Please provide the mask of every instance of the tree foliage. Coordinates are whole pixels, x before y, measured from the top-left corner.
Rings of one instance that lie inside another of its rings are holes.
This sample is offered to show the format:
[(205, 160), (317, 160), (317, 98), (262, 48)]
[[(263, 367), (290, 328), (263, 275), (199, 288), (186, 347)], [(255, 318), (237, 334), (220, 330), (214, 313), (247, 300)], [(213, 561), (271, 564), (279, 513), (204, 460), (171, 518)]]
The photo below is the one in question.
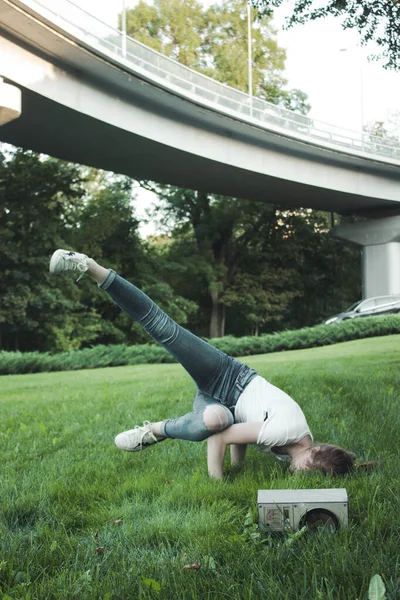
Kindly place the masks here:
[[(321, 3), (316, 0), (295, 0), (292, 14), (288, 20), (288, 26), (290, 27), (296, 24), (301, 24), (331, 15), (342, 18), (342, 25), (344, 29), (355, 29), (359, 32), (363, 45), (374, 41), (381, 50), (381, 55), (373, 57), (376, 59), (380, 58), (385, 60), (383, 67), (396, 70), (400, 69), (400, 4), (398, 0), (329, 0)], [(271, 15), (274, 7), (282, 6), (284, 0), (253, 0), (253, 4), (259, 9), (261, 15)]]
[(17, 150), (10, 154), (0, 153), (0, 349), (61, 351), (87, 347), (97, 344), (134, 343), (147, 340), (139, 326), (118, 309), (105, 294), (100, 294), (89, 278), (84, 278), (75, 286), (69, 274), (53, 277), (48, 274), (48, 259), (56, 247), (63, 247), (83, 251), (137, 284), (177, 321), (200, 335), (219, 337), (225, 334), (246, 335), (311, 325), (351, 303), (360, 296), (360, 250), (330, 239), (328, 215), (308, 210), (284, 211), (271, 204), (259, 203), (172, 187), (151, 185), (162, 199), (160, 211), (167, 233), (147, 241), (140, 238), (134, 210), (135, 199), (130, 180), (55, 160), (32, 153)]
[(19, 150), (12, 154), (0, 153), (0, 253), (1, 259), (0, 282), (0, 316), (1, 338), (0, 346), (12, 349), (24, 348), (28, 338), (34, 336), (39, 347), (49, 332), (51, 317), (58, 311), (63, 310), (67, 313), (77, 307), (73, 289), (64, 293), (49, 280), (47, 260), (54, 248), (64, 244), (73, 225), (84, 192), (77, 167), (56, 160), (42, 157), (34, 153)]
[[(218, 81), (244, 92), (248, 92), (248, 57), (247, 4), (246, 0), (223, 0), (206, 8), (197, 0), (156, 0), (151, 6), (142, 0), (134, 7), (127, 11), (127, 33), (139, 41), (165, 55)], [(286, 51), (278, 46), (271, 16), (259, 17), (256, 11), (252, 9), (252, 93), (256, 96), (306, 114), (310, 108), (305, 94), (298, 90), (284, 90), (287, 82), (284, 76), (284, 70)]]
[(284, 211), (273, 205), (208, 194), (167, 186), (154, 186), (161, 200), (158, 210), (171, 234), (170, 238), (163, 237), (165, 254), (169, 257), (163, 270), (163, 278), (176, 290), (199, 303), (200, 310), (190, 324), (194, 329), (209, 337), (220, 337), (227, 333), (245, 335), (274, 330), (284, 327), (310, 325), (320, 321), (331, 312), (336, 312), (336, 306), (344, 306), (360, 294), (360, 280), (359, 271), (360, 257), (358, 249), (341, 246), (329, 236), (329, 220), (326, 214), (306, 210)]
[(48, 261), (53, 251), (59, 247), (75, 249), (94, 256), (144, 288), (148, 287), (155, 299), (179, 321), (185, 324), (188, 314), (198, 307), (174, 292), (167, 283), (162, 282), (156, 267), (158, 263), (152, 251), (141, 240), (137, 231), (138, 222), (134, 215), (131, 180), (59, 161), (30, 152), (15, 150), (0, 155), (0, 349), (17, 350), (71, 350), (101, 342), (106, 343), (143, 341), (143, 334), (105, 295), (99, 294), (90, 281), (82, 279), (77, 287), (69, 274), (53, 277), (48, 274)]
[(134, 210), (135, 199), (130, 180), (55, 160), (32, 153), (17, 150), (0, 156), (0, 348), (11, 350), (50, 350), (54, 352), (88, 347), (97, 344), (134, 343), (148, 341), (141, 328), (123, 313), (85, 277), (75, 286), (70, 274), (53, 277), (48, 274), (48, 259), (56, 247), (71, 248), (91, 255), (138, 285), (178, 322), (201, 335), (219, 337), (225, 334), (246, 335), (314, 324), (356, 300), (360, 295), (359, 250), (334, 241), (329, 237), (329, 223), (325, 214), (307, 210), (283, 211), (275, 206), (165, 186), (154, 186), (162, 201), (160, 211), (167, 233), (147, 242), (140, 238)]
[(367, 123), (364, 127), (364, 131), (370, 135), (372, 139), (381, 138), (385, 140), (385, 143), (392, 143), (397, 146), (400, 142), (400, 110), (390, 111), (387, 121), (376, 121)]

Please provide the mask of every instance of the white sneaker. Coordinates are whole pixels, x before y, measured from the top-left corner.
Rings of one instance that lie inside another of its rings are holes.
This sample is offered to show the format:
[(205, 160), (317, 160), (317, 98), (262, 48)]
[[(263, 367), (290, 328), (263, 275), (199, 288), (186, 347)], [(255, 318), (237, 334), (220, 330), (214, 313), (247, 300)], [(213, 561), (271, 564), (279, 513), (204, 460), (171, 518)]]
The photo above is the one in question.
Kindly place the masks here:
[(50, 260), (49, 269), (50, 273), (56, 274), (67, 271), (77, 271), (81, 273), (80, 278), (88, 269), (87, 261), (88, 257), (86, 255), (76, 252), (58, 249), (53, 254)]
[(115, 444), (119, 449), (132, 452), (139, 451), (162, 440), (157, 440), (157, 439), (152, 432), (150, 421), (144, 421), (143, 426), (136, 426), (134, 429), (123, 432), (117, 435), (115, 439)]

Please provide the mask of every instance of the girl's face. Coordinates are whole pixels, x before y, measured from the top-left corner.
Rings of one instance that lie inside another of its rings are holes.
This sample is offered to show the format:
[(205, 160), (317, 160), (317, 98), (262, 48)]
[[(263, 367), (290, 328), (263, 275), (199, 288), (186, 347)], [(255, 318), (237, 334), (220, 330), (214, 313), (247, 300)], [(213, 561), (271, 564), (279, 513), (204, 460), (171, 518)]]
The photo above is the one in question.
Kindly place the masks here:
[(313, 455), (316, 449), (312, 448), (307, 448), (292, 459), (289, 469), (293, 472), (303, 470), (310, 470), (312, 463)]

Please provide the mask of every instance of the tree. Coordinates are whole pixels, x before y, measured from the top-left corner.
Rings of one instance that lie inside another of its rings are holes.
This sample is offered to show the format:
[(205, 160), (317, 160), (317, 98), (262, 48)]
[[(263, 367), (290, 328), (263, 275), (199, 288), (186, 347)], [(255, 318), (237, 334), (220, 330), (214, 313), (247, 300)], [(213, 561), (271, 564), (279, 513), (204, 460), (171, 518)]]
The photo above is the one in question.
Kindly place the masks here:
[[(202, 69), (205, 74), (221, 82), (244, 92), (248, 92), (248, 40), (247, 1), (239, 0), (226, 0), (221, 3), (217, 3), (209, 7), (205, 14), (208, 36), (204, 48), (206, 59), (206, 66)], [(281, 91), (287, 82), (283, 74), (286, 56), (286, 51), (278, 46), (276, 38), (276, 31), (273, 26), (272, 18), (267, 17), (257, 20), (256, 27), (252, 26), (252, 93), (259, 98), (278, 103)], [(257, 15), (253, 10), (251, 17), (253, 24)]]
[[(210, 314), (208, 336), (216, 337), (224, 336), (227, 306), (237, 306), (240, 301), (238, 289), (231, 288), (234, 276), (241, 281), (242, 292), (252, 278), (253, 296), (259, 291), (259, 301), (255, 303), (253, 329), (268, 319), (261, 308), (269, 304), (260, 300), (264, 297), (259, 273), (238, 277), (237, 271), (240, 259), (256, 230), (264, 225), (267, 213), (273, 213), (273, 208), (257, 203), (251, 204), (235, 198), (230, 198), (194, 191), (142, 182), (143, 187), (149, 187), (162, 198), (164, 213), (172, 217), (174, 235), (177, 239), (168, 250), (170, 262), (163, 275), (172, 278), (172, 286), (180, 275), (169, 268), (174, 264), (173, 254), (179, 247), (180, 259), (184, 261), (192, 282), (189, 297), (197, 302), (199, 297), (192, 298), (193, 280), (198, 284), (197, 290), (202, 300), (206, 289)], [(197, 0), (156, 0), (151, 7), (141, 1), (136, 7), (127, 11), (127, 31), (132, 37), (181, 63), (221, 82), (244, 92), (248, 92), (248, 6), (246, 0), (224, 0), (205, 9)], [(253, 95), (304, 114), (310, 110), (306, 95), (299, 90), (285, 91), (284, 66), (286, 53), (277, 43), (271, 16), (260, 17), (252, 10), (252, 67)], [(265, 274), (264, 283), (270, 276)], [(284, 304), (282, 295), (281, 309)]]
[(322, 322), (325, 317), (340, 311), (361, 297), (361, 274), (360, 270), (361, 252), (359, 248), (333, 239), (330, 233), (331, 225), (331, 214), (305, 209), (291, 211), (284, 210), (281, 215), (285, 231), (285, 242), (276, 258), (276, 267), (290, 260), (294, 275), (290, 283), (289, 289), (297, 292), (284, 316), (285, 327), (292, 328), (309, 326)]
[[(248, 91), (247, 0), (228, 0), (212, 5), (206, 9), (198, 0), (156, 0), (151, 7), (141, 0), (136, 7), (127, 11), (127, 33), (137, 40), (171, 58), (214, 79), (244, 92)], [(304, 93), (294, 90), (294, 97), (291, 102), (291, 92), (283, 89), (287, 82), (283, 75), (286, 51), (279, 47), (276, 40), (276, 33), (270, 16), (259, 18), (256, 11), (252, 11), (253, 27), (252, 34), (253, 56), (252, 70), (253, 84), (253, 94), (260, 98), (291, 108), (292, 101), (295, 110), (300, 109), (303, 113), (309, 110)]]
[[(183, 197), (166, 198), (166, 222), (173, 232), (167, 247), (169, 262), (163, 276), (179, 293), (198, 302), (200, 310), (195, 319), (191, 318), (190, 327), (201, 335), (216, 337), (227, 333), (241, 336), (287, 328), (296, 328), (321, 322), (325, 317), (341, 310), (359, 298), (361, 288), (360, 273), (360, 250), (332, 239), (330, 233), (330, 214), (304, 209), (291, 211), (255, 202), (226, 199), (222, 207), (220, 197), (208, 197), (193, 203), (189, 213)], [(214, 228), (217, 217), (231, 222), (230, 228), (224, 227), (222, 236), (219, 227)]]
[[(174, 293), (171, 287), (162, 279), (160, 263), (164, 259), (157, 249), (143, 242), (138, 233), (138, 221), (135, 216), (133, 186), (133, 181), (128, 178), (90, 169), (87, 173), (86, 186), (89, 192), (78, 218), (74, 234), (74, 247), (112, 268), (129, 280), (133, 281), (150, 296), (180, 324), (186, 324), (188, 314), (196, 310), (197, 305)], [(81, 281), (82, 305), (91, 307), (100, 320), (95, 341), (90, 338), (89, 343), (120, 343), (127, 342), (134, 343), (148, 341), (148, 336), (144, 335), (140, 326), (138, 326), (104, 295), (98, 294), (91, 282)]]
[[(143, 2), (127, 12), (127, 32), (137, 40), (206, 75), (244, 92), (248, 92), (248, 61), (247, 2), (243, 0), (224, 1), (213, 5), (206, 9), (196, 0), (156, 0), (151, 8)], [(211, 337), (219, 337), (225, 333), (226, 305), (223, 298), (235, 274), (240, 255), (257, 229), (261, 227), (266, 213), (272, 211), (267, 206), (253, 203), (249, 212), (243, 208), (251, 205), (236, 198), (230, 198), (167, 186), (158, 186), (143, 181), (143, 187), (149, 187), (162, 198), (164, 212), (172, 217), (174, 233), (179, 239), (170, 252), (178, 246), (186, 248), (181, 254), (189, 272), (196, 281), (202, 280), (199, 290), (205, 290), (210, 303), (210, 321), (208, 333)], [(253, 94), (259, 97), (304, 113), (309, 110), (306, 94), (298, 90), (291, 92), (284, 89), (286, 82), (283, 74), (286, 52), (278, 46), (271, 16), (256, 20), (256, 12), (252, 11), (253, 25), (252, 37), (253, 53)], [(173, 280), (177, 276), (169, 270)], [(232, 293), (229, 302), (234, 302)]]
[(133, 181), (129, 178), (91, 169), (86, 172), (86, 197), (77, 216), (77, 225), (74, 235), (76, 239), (75, 246), (88, 255), (96, 257), (98, 261), (107, 260), (110, 267), (122, 270), (128, 277), (135, 272), (137, 263), (140, 258), (142, 251), (138, 230), (139, 223), (135, 216), (132, 193)]
[(253, 335), (261, 331), (274, 331), (284, 328), (296, 328), (320, 323), (328, 315), (339, 311), (359, 298), (361, 286), (360, 277), (360, 249), (335, 241), (330, 234), (330, 214), (308, 209), (283, 210), (276, 207), (263, 227), (242, 255), (235, 279), (221, 300), (228, 305), (233, 293), (236, 304), (235, 314), (227, 313), (230, 320), (230, 331), (236, 335), (246, 335), (250, 323)]
[(205, 25), (201, 3), (196, 0), (156, 0), (152, 6), (141, 0), (135, 8), (127, 10), (127, 33), (140, 42), (169, 57), (189, 67), (199, 66), (199, 46), (205, 33)]
[(65, 320), (76, 307), (77, 298), (74, 289), (66, 290), (65, 295), (48, 277), (48, 258), (56, 247), (63, 246), (69, 239), (74, 223), (74, 219), (84, 192), (78, 167), (64, 162), (43, 157), (35, 153), (16, 150), (14, 153), (0, 153), (0, 251), (1, 261), (0, 282), (0, 326), (1, 330), (0, 348), (13, 349), (28, 349), (34, 345), (43, 350), (46, 345), (45, 339), (51, 327), (52, 315), (65, 314)]
[[(384, 68), (398, 70), (400, 67), (400, 4), (398, 0), (380, 0), (372, 2), (368, 0), (326, 0), (323, 7), (317, 0), (296, 0), (292, 14), (288, 20), (288, 26), (290, 27), (296, 24), (301, 24), (331, 15), (343, 18), (342, 25), (343, 29), (356, 28), (360, 35), (363, 45), (373, 41), (382, 49), (381, 55), (373, 57), (387, 59)], [(253, 0), (254, 5), (259, 9), (261, 15), (271, 15), (274, 7), (282, 6), (283, 0)]]
[(172, 220), (173, 226), (172, 235), (179, 240), (179, 254), (183, 243), (185, 250), (183, 254), (187, 273), (193, 269), (197, 277), (201, 277), (211, 303), (211, 314), (208, 333), (210, 337), (220, 337), (224, 335), (225, 325), (225, 308), (220, 302), (220, 298), (230, 279), (235, 262), (232, 251), (229, 247), (232, 241), (233, 230), (240, 214), (240, 200), (169, 186), (160, 186), (155, 188), (162, 202), (161, 207), (164, 213)]
[(279, 104), (285, 108), (292, 111), (303, 115), (307, 115), (311, 109), (311, 106), (308, 102), (308, 98), (307, 94), (302, 91), (297, 89), (292, 90), (287, 92), (288, 91), (283, 90), (280, 95)]
[(182, 278), (179, 271), (164, 273), (164, 278), (190, 298), (207, 307), (208, 327), (204, 333), (211, 338), (225, 335), (227, 308), (244, 311), (242, 333), (257, 332), (260, 325), (272, 320), (279, 321), (296, 292), (286, 289), (293, 275), (290, 263), (274, 267), (271, 261), (271, 248), (276, 247), (275, 240), (280, 236), (279, 217), (275, 208), (267, 204), (203, 193), (167, 186), (154, 187), (160, 196), (161, 204), (158, 210), (162, 212), (166, 226), (172, 231), (172, 240), (169, 246), (169, 264), (179, 264), (184, 273)]
[[(300, 293), (293, 286), (294, 271), (289, 262), (279, 268), (274, 265), (274, 255), (269, 254), (265, 248), (256, 250), (254, 247), (247, 249), (246, 256), (242, 256), (234, 279), (223, 295), (221, 301), (228, 309), (227, 313), (230, 320), (230, 332), (240, 335), (259, 335), (261, 330), (275, 330), (282, 328), (282, 322), (289, 311), (292, 300)], [(261, 236), (257, 236), (257, 241), (264, 246), (264, 241)]]
[(185, 323), (188, 315), (198, 308), (195, 304), (177, 295), (169, 285), (161, 280), (159, 274), (163, 259), (148, 245), (141, 240), (138, 233), (138, 222), (135, 217), (132, 190), (133, 182), (127, 178), (67, 163), (27, 151), (16, 149), (0, 154), (0, 349), (19, 350), (61, 351), (85, 347), (101, 342), (121, 343), (144, 340), (131, 320), (122, 314), (106, 296), (98, 293), (90, 280), (83, 277), (78, 285), (71, 285), (71, 274), (60, 275), (55, 278), (48, 273), (48, 261), (55, 248), (60, 247), (75, 249), (94, 256), (150, 292), (159, 303), (181, 323)]
[(390, 111), (387, 122), (383, 121), (370, 122), (365, 125), (364, 132), (369, 133), (372, 138), (383, 138), (387, 142), (392, 143), (398, 147), (400, 140), (400, 111)]

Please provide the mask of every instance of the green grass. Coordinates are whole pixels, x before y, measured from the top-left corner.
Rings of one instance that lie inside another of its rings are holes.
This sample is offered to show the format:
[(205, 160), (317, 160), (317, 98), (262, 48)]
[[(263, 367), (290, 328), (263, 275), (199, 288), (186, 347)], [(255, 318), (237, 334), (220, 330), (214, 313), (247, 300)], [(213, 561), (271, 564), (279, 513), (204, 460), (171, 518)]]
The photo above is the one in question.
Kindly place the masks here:
[[(291, 475), (278, 461), (249, 449), (246, 467), (241, 473), (227, 466), (224, 481), (213, 481), (206, 474), (206, 444), (170, 440), (139, 454), (121, 453), (113, 444), (113, 435), (139, 422), (177, 416), (190, 409), (195, 386), (179, 365), (149, 365), (44, 374), (2, 376), (0, 396), (0, 445), (2, 464), (0, 477), (0, 598), (49, 600), (184, 599), (342, 600), (367, 599), (370, 577), (379, 572), (386, 586), (387, 598), (400, 598), (399, 551), (400, 480), (398, 475), (400, 336), (395, 335), (306, 350), (248, 357), (245, 361), (294, 397), (303, 407), (316, 440), (338, 443), (357, 452), (363, 460), (379, 460), (381, 465), (375, 472), (330, 480), (318, 475)], [(272, 538), (260, 536), (245, 518), (248, 513), (257, 521), (257, 489), (347, 487), (350, 501), (350, 527), (332, 535), (322, 532), (293, 539), (288, 536)], [(201, 565), (200, 571), (181, 568), (193, 562)]]

